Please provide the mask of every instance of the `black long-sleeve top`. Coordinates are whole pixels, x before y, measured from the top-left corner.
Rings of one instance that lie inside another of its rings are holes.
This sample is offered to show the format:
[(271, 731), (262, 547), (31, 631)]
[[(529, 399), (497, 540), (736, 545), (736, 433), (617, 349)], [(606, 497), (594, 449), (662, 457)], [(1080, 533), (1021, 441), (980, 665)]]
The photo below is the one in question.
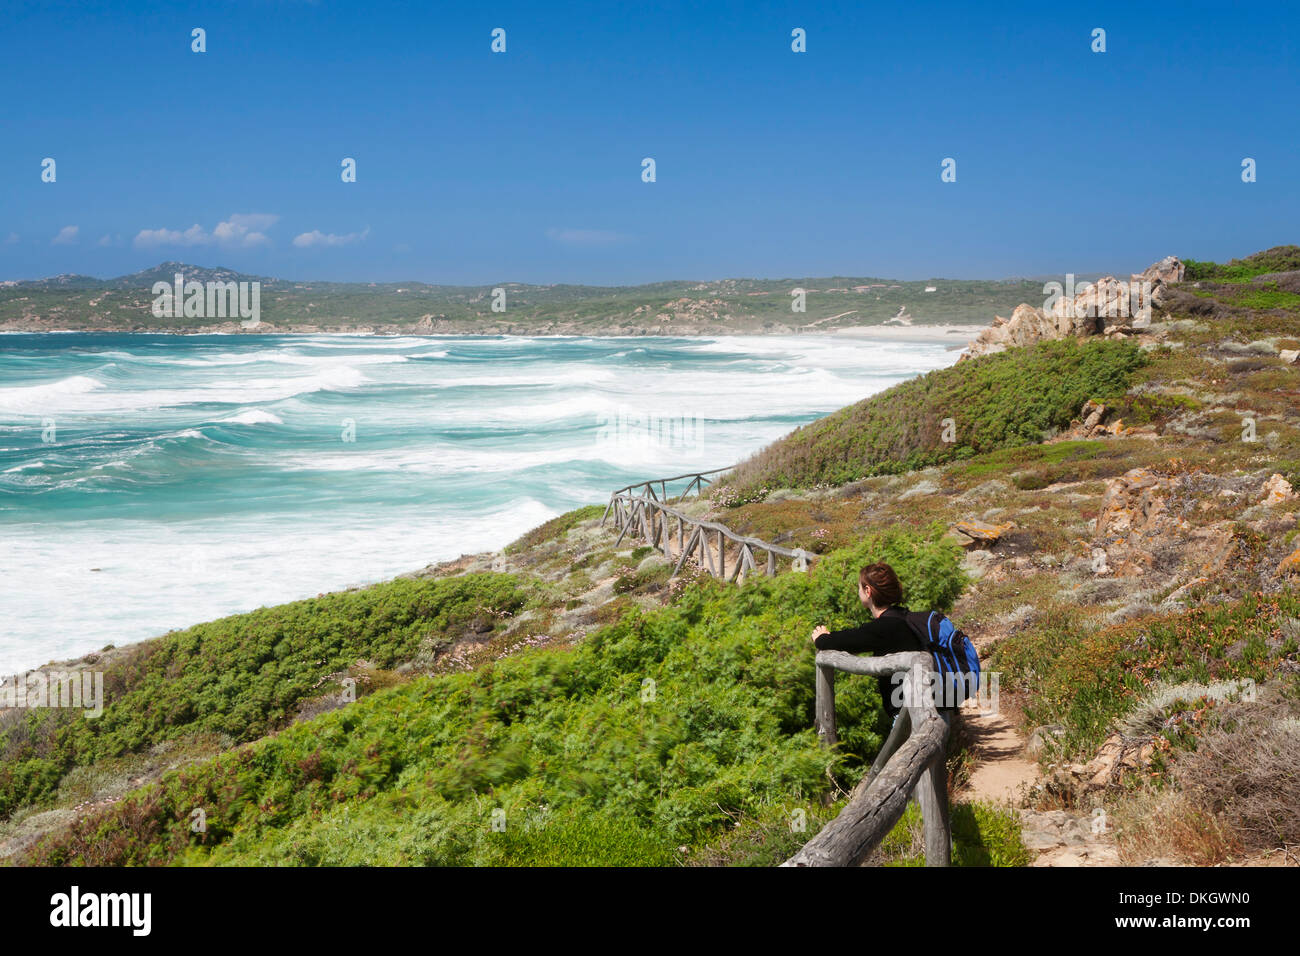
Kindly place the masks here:
[[(870, 652), (874, 655), (925, 650), (925, 646), (904, 620), (908, 609), (900, 605), (893, 605), (882, 612), (880, 616), (860, 626), (830, 632), (815, 639), (814, 644), (817, 650), (837, 650), (855, 653)], [(892, 675), (877, 677), (878, 688), (886, 711), (892, 720), (900, 709), (892, 702), (894, 686)]]

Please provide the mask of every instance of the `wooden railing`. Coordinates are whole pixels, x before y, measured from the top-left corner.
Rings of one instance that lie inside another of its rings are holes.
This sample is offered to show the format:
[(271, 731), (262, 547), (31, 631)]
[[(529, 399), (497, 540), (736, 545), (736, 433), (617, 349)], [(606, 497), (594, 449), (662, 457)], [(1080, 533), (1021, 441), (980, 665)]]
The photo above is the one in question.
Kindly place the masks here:
[[(627, 486), (612, 493), (611, 502), (615, 496), (628, 495), (639, 497), (648, 497), (666, 503), (671, 500), (685, 500), (693, 490), (702, 495), (704, 486), (712, 483), (712, 479), (705, 476), (715, 475), (731, 470), (729, 467), (702, 472), (690, 473), (669, 478), (652, 479)], [(688, 484), (682, 492), (670, 499), (667, 493), (667, 484), (689, 478)], [(659, 494), (655, 493), (655, 486), (659, 486)], [(606, 508), (606, 517), (610, 508)]]
[(855, 788), (843, 810), (783, 866), (849, 866), (861, 864), (893, 828), (904, 813), (910, 795), (915, 795), (922, 812), (926, 866), (946, 866), (950, 863), (951, 841), (946, 773), (946, 748), (950, 716), (934, 707), (933, 659), (925, 652), (896, 653), (877, 657), (860, 657), (841, 651), (820, 651), (817, 656), (815, 719), (819, 738), (829, 748), (837, 743), (833, 674), (838, 670), (854, 674), (881, 676), (900, 675), (904, 704), (870, 770)]
[[(928, 653), (912, 652), (862, 658), (842, 651), (822, 651), (817, 654), (815, 719), (819, 739), (830, 748), (837, 744), (834, 686), (834, 671), (873, 676), (899, 675), (904, 705), (870, 769), (855, 788), (842, 812), (782, 866), (846, 866), (860, 864), (880, 843), (903, 815), (910, 796), (915, 796), (921, 808), (927, 866), (946, 866), (950, 863), (951, 839), (945, 758), (950, 716), (934, 707), (934, 662)], [(766, 552), (765, 573), (775, 575), (778, 557), (790, 559), (794, 570), (805, 571), (818, 556), (802, 549), (787, 549), (732, 532), (722, 524), (693, 518), (667, 503), (684, 499), (693, 490), (700, 494), (711, 476), (729, 468), (632, 484), (611, 494), (601, 525), (612, 515), (619, 534), (616, 546), (630, 533), (657, 548), (671, 561), (676, 556), (675, 576), (693, 553), (700, 566), (716, 577), (739, 580), (758, 567), (754, 552)], [(667, 483), (690, 479), (681, 495), (669, 500)], [(733, 545), (733, 558), (728, 565), (727, 544)]]
[[(752, 537), (738, 535), (722, 524), (692, 517), (668, 504), (667, 500), (682, 500), (694, 488), (699, 494), (709, 481), (707, 477), (730, 469), (718, 469), (713, 471), (652, 480), (628, 486), (612, 493), (601, 524), (612, 516), (619, 535), (615, 547), (630, 533), (661, 551), (667, 560), (676, 562), (671, 576), (676, 576), (690, 556), (695, 555), (699, 566), (720, 579), (742, 581), (748, 573), (760, 569), (756, 553), (766, 554), (762, 569), (770, 577), (778, 572), (778, 558), (788, 559), (795, 571), (806, 571), (817, 556), (805, 550), (784, 548)], [(667, 483), (691, 478), (683, 495), (668, 499), (666, 492)]]

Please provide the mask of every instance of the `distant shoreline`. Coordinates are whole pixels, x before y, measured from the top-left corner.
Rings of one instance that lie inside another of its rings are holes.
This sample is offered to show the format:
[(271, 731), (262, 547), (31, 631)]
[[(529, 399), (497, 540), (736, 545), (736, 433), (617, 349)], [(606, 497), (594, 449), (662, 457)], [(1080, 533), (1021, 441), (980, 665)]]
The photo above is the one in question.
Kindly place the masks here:
[(265, 335), (373, 337), (377, 338), (416, 337), (438, 338), (511, 336), (523, 338), (704, 338), (728, 336), (786, 337), (812, 336), (823, 337), (836, 335), (899, 341), (943, 343), (964, 346), (987, 326), (970, 324), (882, 324), (823, 328), (741, 329), (640, 330), (632, 332), (612, 329), (601, 331), (565, 332), (492, 329), (477, 331), (394, 330), (390, 329), (328, 330), (278, 329), (271, 327), (258, 331), (236, 330), (220, 327), (209, 329), (181, 329), (169, 328), (129, 330), (106, 328), (62, 329), (0, 329), (0, 335), (78, 334), (152, 335), (253, 337)]

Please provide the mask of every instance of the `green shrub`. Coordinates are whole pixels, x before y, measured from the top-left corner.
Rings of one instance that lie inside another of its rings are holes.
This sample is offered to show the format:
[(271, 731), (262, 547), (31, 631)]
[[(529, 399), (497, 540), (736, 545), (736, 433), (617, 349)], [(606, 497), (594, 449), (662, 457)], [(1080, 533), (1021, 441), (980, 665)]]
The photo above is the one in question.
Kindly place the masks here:
[(562, 514), (527, 532), (503, 550), (508, 554), (522, 553), (544, 542), (558, 539), (582, 522), (602, 517), (606, 506), (602, 505), (589, 505)]
[[(706, 577), (685, 588), (676, 603), (649, 612), (633, 608), (571, 649), (525, 651), (475, 671), (421, 679), (380, 691), (229, 753), (188, 766), (36, 845), (27, 862), (111, 865), (168, 862), (254, 864), (291, 863), (674, 862), (676, 846), (704, 847), (741, 819), (754, 817), (773, 804), (805, 805), (825, 791), (828, 770), (851, 784), (879, 748), (884, 714), (873, 680), (845, 676), (836, 699), (842, 740), (836, 752), (820, 747), (813, 730), (813, 651), (807, 638), (815, 622), (839, 626), (861, 619), (855, 572), (864, 559), (885, 559), (899, 569), (914, 603), (948, 607), (963, 585), (958, 550), (936, 528), (919, 533), (885, 532), (823, 559), (807, 573), (749, 580), (741, 589)], [(502, 808), (508, 820), (527, 820), (542, 809), (564, 823), (553, 833), (508, 831), (504, 841), (490, 827), (492, 809)], [(191, 834), (188, 817), (196, 806), (206, 809), (207, 834)]]
[(103, 714), (86, 720), (77, 709), (32, 709), (0, 736), (0, 816), (49, 797), (68, 768), (104, 757), (140, 752), (157, 743), (192, 733), (222, 733), (239, 742), (257, 739), (291, 719), (299, 702), (317, 695), (326, 678), (364, 660), (369, 668), (384, 670), (413, 657), (421, 647), (446, 642), (463, 630), (488, 631), (527, 605), (528, 595), (516, 577), (494, 574), (477, 574), (438, 579), (402, 579), (358, 590), (334, 593), (201, 624), (145, 643), (105, 666)]
[[(1126, 392), (1132, 373), (1147, 361), (1135, 344), (1127, 341), (1078, 342), (1069, 338), (969, 360), (917, 377), (801, 428), (739, 465), (715, 493), (715, 500), (735, 503), (752, 500), (761, 488), (805, 488), (823, 484), (838, 485), (874, 475), (903, 472), (1007, 447), (1039, 443), (1047, 431), (1067, 427), (1087, 399), (1110, 401)], [(944, 442), (945, 419), (952, 419), (956, 441)]]
[(1210, 281), (1240, 283), (1248, 281), (1256, 276), (1268, 273), (1290, 271), (1300, 269), (1300, 246), (1286, 245), (1256, 253), (1243, 259), (1234, 259), (1223, 265), (1209, 261), (1182, 260), (1185, 267), (1184, 282)]
[(1017, 633), (996, 645), (986, 669), (1001, 673), (1001, 689), (1026, 694), (1025, 714), (1030, 726), (1061, 724), (1066, 730), (1061, 739), (1063, 755), (1072, 759), (1092, 754), (1121, 719), (1139, 705), (1153, 683), (1210, 682), (1249, 678), (1263, 684), (1293, 647), (1269, 645), (1286, 619), (1300, 617), (1300, 593), (1285, 590), (1277, 594), (1253, 595), (1231, 603), (1195, 607), (1188, 611), (1091, 630), (1081, 627), (1075, 615), (1059, 608), (1047, 614), (1031, 629)]

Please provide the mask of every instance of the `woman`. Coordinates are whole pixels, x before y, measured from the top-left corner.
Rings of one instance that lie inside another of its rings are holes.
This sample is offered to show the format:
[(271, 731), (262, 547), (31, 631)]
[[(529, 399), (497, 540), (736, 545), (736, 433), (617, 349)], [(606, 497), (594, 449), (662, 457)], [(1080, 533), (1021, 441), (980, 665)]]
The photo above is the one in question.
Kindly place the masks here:
[[(874, 563), (862, 568), (859, 575), (859, 597), (874, 619), (862, 625), (837, 631), (819, 625), (812, 633), (812, 642), (817, 650), (836, 650), (854, 653), (870, 652), (877, 655), (908, 651), (922, 651), (927, 649), (906, 621), (908, 609), (900, 604), (902, 593), (901, 585), (895, 572), (887, 563)], [(895, 676), (879, 676), (877, 681), (882, 701), (891, 721), (900, 709), (893, 701)]]

